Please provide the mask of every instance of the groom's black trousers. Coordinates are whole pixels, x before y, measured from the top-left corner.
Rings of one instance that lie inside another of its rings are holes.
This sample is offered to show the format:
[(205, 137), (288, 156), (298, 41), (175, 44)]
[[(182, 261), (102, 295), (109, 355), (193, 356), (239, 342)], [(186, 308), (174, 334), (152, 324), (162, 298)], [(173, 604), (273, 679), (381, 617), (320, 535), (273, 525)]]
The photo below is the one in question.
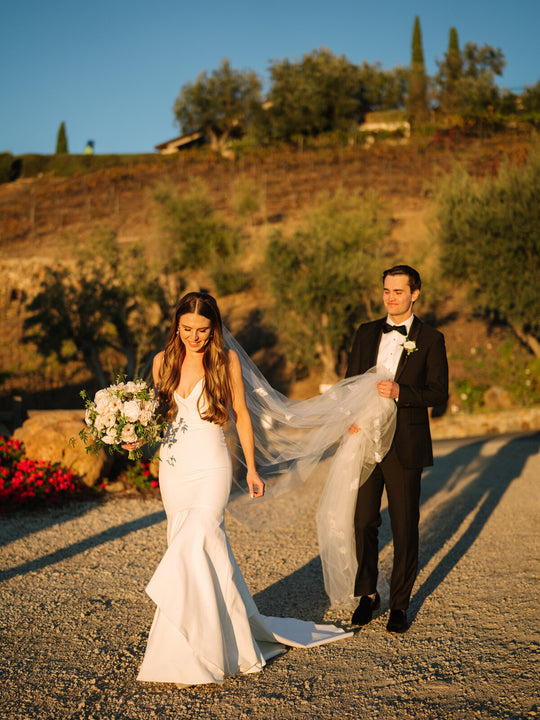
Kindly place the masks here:
[(422, 468), (404, 468), (399, 461), (393, 446), (381, 463), (377, 465), (367, 481), (359, 488), (355, 513), (355, 530), (358, 567), (355, 584), (355, 596), (370, 595), (376, 591), (378, 572), (378, 529), (381, 523), (380, 507), (383, 489), (386, 487), (394, 548), (394, 559), (390, 587), (389, 609), (407, 610), (416, 576), (418, 563), (418, 534), (420, 491)]

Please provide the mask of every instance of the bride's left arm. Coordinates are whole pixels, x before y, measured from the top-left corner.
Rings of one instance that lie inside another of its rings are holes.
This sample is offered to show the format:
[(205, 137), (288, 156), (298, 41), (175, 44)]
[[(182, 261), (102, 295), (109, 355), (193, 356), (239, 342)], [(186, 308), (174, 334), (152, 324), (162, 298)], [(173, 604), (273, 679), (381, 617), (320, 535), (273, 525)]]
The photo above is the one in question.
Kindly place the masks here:
[(246, 462), (247, 470), (247, 483), (252, 497), (262, 497), (264, 493), (264, 483), (256, 471), (254, 453), (254, 438), (252, 425), (245, 399), (245, 390), (242, 375), (240, 361), (235, 351), (229, 349), (229, 372), (232, 395), (232, 404), (237, 431)]

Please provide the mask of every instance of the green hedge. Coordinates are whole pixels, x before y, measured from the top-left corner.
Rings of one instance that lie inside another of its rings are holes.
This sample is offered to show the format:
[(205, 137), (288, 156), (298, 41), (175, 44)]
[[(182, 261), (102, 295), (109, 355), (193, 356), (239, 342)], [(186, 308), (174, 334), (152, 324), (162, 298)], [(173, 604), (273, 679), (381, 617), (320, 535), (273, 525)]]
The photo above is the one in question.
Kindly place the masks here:
[(0, 153), (0, 183), (6, 183), (12, 180), (12, 168), (14, 157), (9, 153)]
[(176, 156), (162, 156), (155, 153), (123, 155), (119, 154), (101, 155), (76, 155), (72, 154), (50, 155), (28, 154), (14, 157), (9, 153), (2, 153), (0, 157), (0, 182), (8, 182), (20, 177), (27, 178), (35, 177), (41, 174), (50, 173), (59, 176), (67, 177), (82, 172), (119, 166), (131, 166), (148, 162), (169, 162)]

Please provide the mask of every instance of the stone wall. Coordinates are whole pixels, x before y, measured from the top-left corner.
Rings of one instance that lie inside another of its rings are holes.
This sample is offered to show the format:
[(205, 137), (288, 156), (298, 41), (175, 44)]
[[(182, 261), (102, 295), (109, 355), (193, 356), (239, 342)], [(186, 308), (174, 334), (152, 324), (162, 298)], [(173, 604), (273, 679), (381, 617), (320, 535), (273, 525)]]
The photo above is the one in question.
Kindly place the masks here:
[(449, 439), (496, 434), (503, 434), (530, 431), (540, 431), (540, 407), (534, 407), (495, 412), (472, 414), (458, 413), (431, 420), (431, 429), (433, 440)]

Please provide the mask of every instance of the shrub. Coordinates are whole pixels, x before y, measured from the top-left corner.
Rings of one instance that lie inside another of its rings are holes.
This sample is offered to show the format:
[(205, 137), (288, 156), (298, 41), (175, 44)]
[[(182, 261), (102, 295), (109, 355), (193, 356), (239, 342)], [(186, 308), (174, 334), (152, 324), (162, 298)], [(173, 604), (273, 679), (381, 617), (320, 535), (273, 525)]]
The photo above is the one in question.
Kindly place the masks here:
[(252, 283), (252, 278), (238, 267), (223, 267), (218, 264), (211, 270), (210, 275), (215, 285), (218, 296), (225, 296), (241, 292), (249, 289)]
[(237, 252), (239, 241), (238, 231), (227, 225), (215, 209), (208, 189), (201, 181), (193, 180), (187, 193), (181, 194), (172, 182), (160, 182), (152, 189), (152, 198), (158, 209), (161, 222), (161, 229), (166, 241), (167, 262), (172, 269), (182, 272), (193, 270), (210, 270), (218, 264), (226, 264)]
[(231, 206), (235, 214), (240, 218), (246, 218), (252, 216), (260, 209), (262, 202), (261, 192), (253, 181), (246, 177), (240, 177), (234, 182), (231, 197)]

